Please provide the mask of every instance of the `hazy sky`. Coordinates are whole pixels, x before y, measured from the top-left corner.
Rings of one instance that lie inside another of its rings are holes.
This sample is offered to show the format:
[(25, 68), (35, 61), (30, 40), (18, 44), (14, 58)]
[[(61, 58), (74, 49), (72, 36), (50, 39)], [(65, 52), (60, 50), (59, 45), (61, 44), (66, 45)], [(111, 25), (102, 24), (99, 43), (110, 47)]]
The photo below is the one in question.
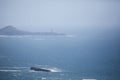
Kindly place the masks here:
[(99, 27), (108, 26), (106, 27), (115, 26), (120, 26), (120, 1), (118, 0), (0, 0), (0, 27), (3, 27), (7, 25), (12, 25), (16, 26), (21, 29), (29, 30), (33, 30), (38, 31), (39, 29), (42, 30), (47, 30), (51, 28), (58, 29), (73, 29), (84, 28), (95, 27)]

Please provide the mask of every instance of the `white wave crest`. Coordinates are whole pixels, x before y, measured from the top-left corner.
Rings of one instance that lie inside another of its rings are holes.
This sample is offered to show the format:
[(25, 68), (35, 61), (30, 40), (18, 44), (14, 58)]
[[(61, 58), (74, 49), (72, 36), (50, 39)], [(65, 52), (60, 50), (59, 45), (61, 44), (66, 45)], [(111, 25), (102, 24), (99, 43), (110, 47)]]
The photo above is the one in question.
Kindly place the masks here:
[(81, 79), (84, 80), (98, 80), (96, 79)]
[(21, 70), (0, 70), (0, 72), (21, 72)]
[(52, 72), (61, 72), (63, 71), (57, 68), (50, 68), (48, 69)]

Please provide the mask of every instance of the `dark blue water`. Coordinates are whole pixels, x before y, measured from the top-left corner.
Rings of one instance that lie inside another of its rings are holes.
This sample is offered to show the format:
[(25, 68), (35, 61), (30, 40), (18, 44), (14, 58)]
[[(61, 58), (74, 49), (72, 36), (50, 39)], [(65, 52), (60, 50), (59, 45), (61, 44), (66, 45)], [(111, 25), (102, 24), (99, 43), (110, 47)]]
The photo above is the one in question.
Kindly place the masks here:
[[(119, 39), (116, 38), (118, 37), (107, 37), (101, 36), (103, 37), (97, 36), (82, 36), (76, 35), (78, 36), (61, 36), (57, 37), (53, 36), (23, 36), (14, 36), (10, 37), (8, 36), (4, 36), (0, 37), (0, 80), (82, 80), (86, 79), (103, 80), (119, 80), (120, 78), (119, 73), (120, 75), (120, 53), (120, 46)], [(32, 72), (30, 69), (31, 66), (35, 66), (36, 65), (45, 65), (54, 67), (62, 71), (58, 72), (54, 72), (50, 73), (42, 72)]]

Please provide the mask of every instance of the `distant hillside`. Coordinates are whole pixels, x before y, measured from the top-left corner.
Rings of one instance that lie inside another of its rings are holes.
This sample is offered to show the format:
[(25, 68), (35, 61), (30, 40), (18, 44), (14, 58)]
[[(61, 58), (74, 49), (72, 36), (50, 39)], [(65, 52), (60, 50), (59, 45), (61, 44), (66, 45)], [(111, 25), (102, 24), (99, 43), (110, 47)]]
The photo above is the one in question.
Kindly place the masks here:
[(0, 35), (66, 35), (62, 33), (57, 33), (52, 31), (50, 32), (32, 32), (24, 31), (20, 30), (13, 26), (7, 26), (1, 29), (0, 30)]

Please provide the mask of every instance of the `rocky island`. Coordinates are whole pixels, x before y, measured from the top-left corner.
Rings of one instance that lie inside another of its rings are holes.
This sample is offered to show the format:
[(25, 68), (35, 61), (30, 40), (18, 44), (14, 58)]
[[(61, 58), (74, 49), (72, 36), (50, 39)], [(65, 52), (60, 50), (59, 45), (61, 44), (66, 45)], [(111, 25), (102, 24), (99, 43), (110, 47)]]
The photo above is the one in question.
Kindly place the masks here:
[(13, 26), (7, 26), (5, 27), (0, 29), (0, 35), (46, 35), (50, 36), (48, 35), (59, 36), (63, 36), (67, 34), (54, 32), (53, 31), (49, 32), (32, 32), (20, 30)]

